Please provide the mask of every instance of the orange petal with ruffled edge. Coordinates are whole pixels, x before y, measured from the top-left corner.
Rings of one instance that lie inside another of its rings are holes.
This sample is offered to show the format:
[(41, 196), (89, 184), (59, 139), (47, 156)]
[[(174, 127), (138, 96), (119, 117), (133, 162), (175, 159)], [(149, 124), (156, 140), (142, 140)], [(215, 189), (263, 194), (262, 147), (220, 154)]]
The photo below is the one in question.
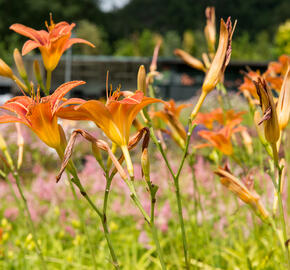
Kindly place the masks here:
[(7, 115), (1, 115), (0, 118), (0, 123), (18, 123), (16, 122), (22, 123), (27, 125), (27, 123), (21, 119), (15, 116)]
[(50, 102), (52, 107), (52, 111), (53, 115), (55, 113), (60, 102), (65, 95), (71, 90), (75, 87), (82, 85), (86, 83), (85, 81), (69, 81), (71, 82), (67, 82), (58, 87), (50, 97)]
[(26, 55), (27, 54), (34, 49), (39, 47), (42, 45), (38, 42), (33, 40), (28, 40), (28, 42), (27, 40), (23, 46), (22, 51), (22, 55)]
[[(14, 31), (35, 41), (40, 43), (40, 45), (44, 45), (46, 42), (48, 34), (46, 31), (38, 31), (32, 28), (25, 26), (21, 24), (13, 24), (8, 28)], [(47, 34), (44, 34), (45, 33)]]

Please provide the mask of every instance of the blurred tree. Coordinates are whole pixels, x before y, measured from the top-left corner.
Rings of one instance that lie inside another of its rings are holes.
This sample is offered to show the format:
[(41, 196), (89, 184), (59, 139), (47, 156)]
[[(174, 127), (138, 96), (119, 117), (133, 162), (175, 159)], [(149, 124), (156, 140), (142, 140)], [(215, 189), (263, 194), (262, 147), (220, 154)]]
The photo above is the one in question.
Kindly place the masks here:
[(78, 22), (78, 26), (76, 30), (76, 35), (78, 38), (82, 38), (91, 42), (95, 45), (95, 49), (89, 46), (81, 46), (75, 47), (75, 50), (79, 53), (89, 55), (105, 55), (110, 53), (110, 49), (109, 45), (107, 41), (107, 35), (104, 30), (93, 23), (90, 22), (86, 20), (82, 20)]
[(136, 45), (133, 39), (119, 39), (115, 44), (115, 51), (114, 55), (117, 56), (137, 56), (138, 54), (138, 52), (136, 50)]
[[(140, 38), (144, 34), (143, 40), (147, 40), (146, 35), (149, 37), (149, 32), (144, 32), (145, 28), (149, 30), (153, 33), (159, 33), (164, 36), (169, 32), (174, 31), (180, 38), (186, 29), (191, 29), (194, 33), (195, 44), (199, 44), (195, 48), (195, 54), (198, 55), (201, 47), (200, 42), (205, 42), (199, 33), (203, 30), (205, 23), (205, 17), (204, 12), (206, 6), (216, 6), (216, 18), (232, 16), (232, 18), (239, 20), (234, 37), (241, 37), (241, 41), (245, 42), (244, 32), (248, 32), (248, 42), (252, 42), (257, 39), (257, 35), (261, 32), (265, 32), (270, 36), (274, 35), (279, 25), (289, 19), (290, 0), (253, 0), (249, 1), (239, 0), (234, 1), (230, 0), (132, 0), (124, 7), (107, 13), (102, 12), (99, 7), (99, 0), (36, 0), (24, 0), (20, 1), (16, 0), (0, 0), (0, 44), (0, 57), (3, 57), (10, 48), (14, 41), (13, 34), (9, 29), (10, 25), (16, 22), (38, 29), (44, 28), (44, 21), (49, 19), (49, 12), (53, 12), (53, 17), (56, 23), (62, 20), (70, 22), (85, 20), (101, 27), (107, 35), (109, 44), (115, 44), (122, 48), (122, 54), (128, 54), (130, 50), (137, 54), (149, 54), (150, 48), (150, 42), (145, 42), (144, 48), (136, 49), (136, 43), (139, 37), (133, 42), (124, 39), (131, 39), (133, 33), (141, 33)], [(185, 43), (189, 43), (189, 36), (183, 38)], [(102, 36), (100, 28), (98, 35)], [(20, 37), (21, 42), (26, 38)], [(115, 41), (122, 39), (122, 41), (118, 42)], [(277, 45), (280, 43), (276, 40)], [(168, 50), (165, 54), (169, 54)]]
[(245, 32), (239, 36), (234, 38), (232, 44), (232, 59), (239, 60), (257, 61), (264, 60), (269, 60), (274, 59), (274, 50), (273, 45), (270, 40), (268, 33), (266, 31), (262, 31), (256, 35), (255, 39), (251, 41), (248, 32)]
[[(16, 0), (0, 0), (0, 30), (1, 44), (0, 57), (4, 57), (3, 52), (7, 50), (11, 46), (7, 43), (11, 41), (8, 37), (15, 33), (9, 30), (9, 26), (15, 23), (20, 23), (36, 29), (43, 29), (45, 26), (44, 22), (49, 19), (49, 13), (52, 12), (54, 21), (57, 22), (64, 20), (70, 22), (75, 22), (84, 18), (95, 23), (101, 23), (104, 19), (104, 15), (98, 7), (98, 0), (49, 0), (51, 1), (43, 0), (24, 0), (20, 1)], [(26, 40), (25, 37), (20, 37), (21, 40)]]
[(182, 48), (187, 52), (191, 54), (194, 54), (195, 52), (195, 41), (194, 32), (191, 30), (186, 30), (183, 34)]
[(163, 34), (168, 31), (174, 30), (181, 36), (185, 29), (203, 29), (205, 22), (205, 17), (204, 12), (206, 6), (216, 6), (216, 18), (226, 18), (231, 15), (233, 19), (238, 19), (237, 35), (241, 34), (246, 31), (249, 31), (251, 41), (259, 31), (266, 31), (272, 35), (276, 30), (279, 24), (289, 18), (290, 0), (253, 0), (249, 1), (241, 0), (177, 0), (131, 0), (126, 6), (121, 9), (110, 12), (106, 16), (105, 27), (107, 31), (112, 39), (117, 39), (121, 37), (128, 36), (135, 31), (139, 32), (146, 28), (156, 32)]
[(180, 48), (181, 46), (181, 39), (177, 32), (173, 31), (169, 31), (165, 34), (164, 39), (164, 41), (162, 45), (163, 45), (163, 56), (169, 57), (174, 55), (173, 53), (176, 48)]
[(275, 43), (277, 47), (277, 52), (276, 52), (278, 56), (282, 54), (286, 54), (290, 55), (290, 20), (287, 20), (285, 23), (280, 25), (278, 29), (278, 31), (275, 38)]

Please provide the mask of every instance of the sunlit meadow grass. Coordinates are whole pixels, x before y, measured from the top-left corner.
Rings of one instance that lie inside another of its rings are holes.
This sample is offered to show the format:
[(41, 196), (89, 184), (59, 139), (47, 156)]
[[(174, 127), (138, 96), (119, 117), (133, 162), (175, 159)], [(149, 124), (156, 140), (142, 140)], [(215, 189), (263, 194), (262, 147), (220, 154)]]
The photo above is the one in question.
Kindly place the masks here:
[[(215, 167), (212, 157), (212, 149), (198, 150), (196, 157), (195, 172), (201, 196), (199, 205), (195, 205), (193, 197), (193, 187), (189, 165), (185, 165), (181, 177), (182, 198), (184, 205), (185, 224), (187, 233), (192, 269), (283, 269), (281, 257), (283, 256), (271, 227), (261, 222), (247, 207), (219, 184), (218, 177), (212, 173)], [(23, 167), (21, 173), (25, 191), (32, 217), (36, 225), (40, 245), (50, 269), (93, 269), (93, 265), (89, 245), (78, 217), (74, 202), (65, 175), (57, 185), (55, 179), (58, 163), (57, 156), (52, 152), (48, 154), (46, 146), (32, 135), (28, 129), (23, 130), (26, 143)], [(116, 176), (113, 181), (109, 202), (108, 222), (111, 235), (122, 269), (159, 269), (159, 264), (152, 239), (144, 220), (130, 200), (128, 189), (120, 177)], [(39, 262), (35, 252), (35, 245), (27, 229), (25, 220), (21, 216), (8, 185), (1, 180), (0, 196), (1, 200), (1, 227), (0, 265), (1, 269), (39, 269)], [(181, 233), (177, 218), (177, 211), (172, 182), (159, 153), (151, 146), (150, 151), (153, 159), (151, 180), (160, 187), (157, 196), (157, 205), (156, 222), (161, 235), (161, 243), (168, 269), (181, 269), (183, 262), (179, 259), (183, 257)], [(84, 141), (77, 145), (74, 158), (80, 173), (80, 177), (96, 204), (101, 203), (105, 185), (105, 179), (94, 158), (90, 153), (90, 147)], [(255, 180), (255, 187), (262, 195), (262, 200), (270, 209), (272, 202), (272, 184), (266, 168), (268, 158), (254, 136), (253, 141), (254, 153), (260, 153), (258, 157), (246, 154), (240, 147), (235, 147), (236, 154), (240, 157), (244, 166), (251, 167)], [(113, 269), (99, 219), (81, 199), (77, 201), (84, 215), (86, 226), (95, 254), (97, 269)], [(145, 209), (149, 210), (149, 199), (142, 179), (140, 166), (136, 165), (136, 186)], [(14, 128), (2, 125), (1, 132), (11, 144), (12, 149), (16, 150)], [(178, 163), (177, 154), (180, 150), (166, 138), (169, 144), (168, 154), (173, 164)], [(243, 169), (236, 164), (232, 170), (238, 173)], [(192, 146), (200, 141), (195, 134), (192, 140)], [(133, 160), (139, 161), (140, 153), (135, 153)], [(86, 125), (87, 130), (93, 129)], [(250, 132), (256, 133), (250, 127)], [(247, 114), (243, 119), (248, 119)]]

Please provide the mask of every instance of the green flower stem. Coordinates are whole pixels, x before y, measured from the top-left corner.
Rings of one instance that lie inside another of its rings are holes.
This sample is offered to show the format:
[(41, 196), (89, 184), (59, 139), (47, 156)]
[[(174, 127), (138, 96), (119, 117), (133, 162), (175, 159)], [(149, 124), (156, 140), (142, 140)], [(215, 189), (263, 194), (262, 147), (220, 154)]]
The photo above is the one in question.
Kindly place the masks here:
[(148, 173), (147, 178), (145, 174), (145, 179), (149, 189), (151, 200), (150, 220), (150, 224), (152, 235), (156, 248), (162, 269), (165, 270), (167, 269), (165, 263), (163, 256), (163, 254), (158, 237), (158, 234), (157, 229), (155, 225), (155, 211), (156, 199), (156, 195), (158, 188), (158, 187), (152, 184), (150, 180), (150, 176)]
[(104, 217), (106, 217), (107, 209), (107, 205), (110, 189), (112, 181), (114, 175), (109, 176), (109, 172), (108, 169), (105, 173), (106, 179), (106, 185), (104, 197), (103, 206), (103, 213)]
[(11, 191), (13, 197), (16, 202), (20, 212), (21, 216), (23, 215), (23, 208), (20, 201), (17, 196), (16, 197), (15, 191), (10, 180), (9, 180), (7, 176), (4, 177), (6, 178), (4, 178), (7, 183), (8, 183), (10, 191)]
[[(88, 242), (91, 255), (94, 267), (94, 269), (97, 269), (97, 265), (96, 260), (94, 254), (94, 249), (88, 233), (84, 218), (82, 210), (78, 202), (78, 200), (76, 192), (74, 187), (71, 181), (69, 181), (70, 186), (72, 193), (74, 201), (75, 208), (77, 209), (79, 218), (80, 220), (82, 229), (84, 232)], [(68, 171), (67, 174), (68, 179), (70, 179), (70, 175)]]
[(16, 181), (16, 184), (19, 192), (23, 201), (26, 213), (27, 213), (28, 220), (28, 224), (36, 246), (36, 251), (38, 255), (41, 262), (42, 269), (46, 270), (47, 269), (45, 261), (40, 247), (38, 241), (36, 234), (36, 231), (31, 216), (28, 206), (27, 201), (22, 190), (21, 186), (18, 172), (15, 170), (13, 170), (12, 173)]
[[(285, 219), (283, 203), (281, 193), (281, 180), (282, 175), (283, 167), (277, 166), (278, 172), (278, 185), (276, 189), (278, 197), (278, 201), (280, 213), (280, 221), (282, 229), (283, 235), (285, 255), (288, 267), (288, 270), (290, 270), (290, 258), (288, 245), (286, 245), (286, 241), (288, 240), (287, 236), (287, 232)], [(275, 180), (274, 181), (275, 183)]]
[(119, 270), (120, 268), (116, 254), (113, 247), (112, 242), (110, 238), (109, 231), (108, 229), (106, 216), (104, 216), (102, 212), (98, 209), (87, 194), (79, 179), (75, 169), (74, 167), (74, 172), (72, 173), (73, 177), (72, 181), (78, 188), (83, 197), (86, 199), (89, 204), (99, 217), (100, 217), (104, 233), (110, 252), (115, 269)]
[(147, 119), (151, 138), (157, 147), (161, 154), (172, 177), (174, 181), (175, 189), (175, 193), (178, 207), (178, 211), (179, 221), (181, 227), (183, 244), (184, 256), (185, 261), (186, 269), (190, 269), (188, 258), (188, 247), (185, 229), (183, 215), (181, 199), (180, 193), (179, 182), (179, 177), (184, 164), (184, 162), (188, 154), (188, 150), (189, 146), (190, 138), (195, 127), (196, 126), (191, 124), (193, 123), (189, 117), (188, 124), (188, 131), (184, 150), (181, 162), (180, 163), (177, 173), (175, 174), (172, 169), (165, 153), (162, 147), (161, 143), (157, 138), (154, 132), (150, 118), (147, 112), (143, 111), (146, 118)]
[(201, 211), (203, 217), (204, 212), (202, 207), (201, 200), (200, 192), (195, 175), (194, 166), (194, 153), (192, 153), (189, 155), (189, 159), (188, 163), (191, 170), (192, 176), (193, 188), (194, 188), (193, 192), (194, 196), (194, 200), (195, 206), (194, 204), (195, 209), (196, 221), (197, 219), (197, 208), (199, 207)]
[(134, 180), (133, 178), (129, 180), (127, 179), (124, 180), (126, 183), (130, 191), (130, 196), (133, 201), (140, 211), (144, 217), (148, 224), (150, 224), (150, 219), (149, 215), (148, 215), (140, 202), (140, 201), (137, 195), (135, 188), (133, 184), (133, 180)]
[(152, 233), (152, 235), (156, 248), (160, 262), (161, 266), (162, 269), (165, 270), (167, 269), (164, 261), (163, 254), (158, 237), (158, 235), (156, 227), (154, 221), (151, 220), (151, 224), (150, 225)]

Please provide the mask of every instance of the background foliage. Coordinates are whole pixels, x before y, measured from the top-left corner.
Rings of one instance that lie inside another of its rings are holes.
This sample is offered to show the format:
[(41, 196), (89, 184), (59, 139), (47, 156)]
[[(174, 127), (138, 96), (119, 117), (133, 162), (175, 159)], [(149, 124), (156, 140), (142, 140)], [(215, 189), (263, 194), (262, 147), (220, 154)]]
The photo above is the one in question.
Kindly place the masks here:
[[(172, 48), (181, 47), (199, 57), (199, 49), (204, 42), (202, 32), (205, 21), (204, 11), (206, 6), (211, 5), (216, 6), (216, 18), (231, 16), (239, 21), (234, 38), (235, 53), (233, 55), (233, 59), (258, 60), (267, 60), (274, 59), (279, 55), (283, 53), (289, 54), (290, 41), (289, 34), (289, 16), (290, 2), (286, 0), (245, 1), (215, 0), (131, 0), (125, 7), (108, 12), (104, 12), (100, 9), (99, 0), (53, 0), (49, 1), (43, 0), (36, 1), (30, 0), (24, 0), (20, 2), (15, 0), (0, 0), (0, 38), (0, 56), (10, 63), (7, 53), (11, 51), (19, 41), (9, 28), (10, 25), (16, 22), (38, 29), (42, 28), (38, 22), (44, 22), (44, 18), (48, 19), (51, 11), (56, 22), (63, 20), (78, 23), (76, 34), (81, 37), (90, 39), (96, 46), (96, 50), (91, 50), (85, 47), (76, 49), (76, 53), (93, 54), (109, 54), (131, 56), (148, 56), (152, 54), (154, 40), (162, 35), (165, 44), (160, 54), (164, 56), (172, 56)], [(249, 47), (256, 48), (250, 52)]]

